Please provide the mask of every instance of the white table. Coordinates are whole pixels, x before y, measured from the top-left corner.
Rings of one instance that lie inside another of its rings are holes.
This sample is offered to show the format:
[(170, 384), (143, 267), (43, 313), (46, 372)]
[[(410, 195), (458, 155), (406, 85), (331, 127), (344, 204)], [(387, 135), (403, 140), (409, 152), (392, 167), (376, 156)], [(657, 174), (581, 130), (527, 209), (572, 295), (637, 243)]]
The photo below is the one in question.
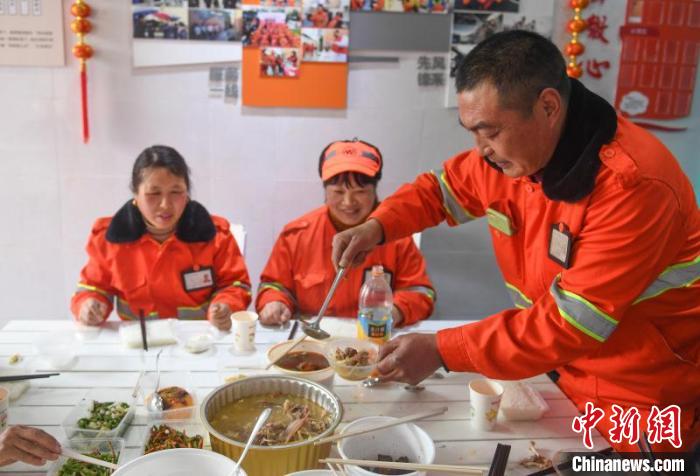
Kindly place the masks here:
[[(368, 389), (336, 377), (334, 389), (344, 404), (344, 423), (367, 415), (390, 415), (398, 417), (435, 407), (448, 406), (449, 410), (444, 414), (417, 423), (434, 438), (437, 449), (436, 462), (450, 464), (476, 464), (489, 466), (498, 441), (512, 446), (509, 461), (509, 474), (527, 474), (531, 472), (517, 463), (527, 456), (530, 439), (548, 457), (560, 448), (581, 447), (581, 437), (571, 431), (571, 422), (577, 411), (559, 389), (544, 375), (527, 380), (542, 394), (551, 409), (541, 420), (534, 422), (514, 422), (500, 421), (494, 431), (480, 432), (471, 429), (469, 424), (467, 383), (475, 374), (450, 373), (443, 379), (430, 379), (425, 382), (426, 390), (416, 393), (408, 392), (400, 384), (390, 384)], [(86, 391), (93, 387), (132, 388), (141, 369), (152, 370), (157, 347), (148, 352), (137, 349), (128, 349), (120, 342), (118, 331), (119, 322), (110, 322), (98, 331), (87, 334), (77, 350), (78, 358), (69, 370), (61, 370), (61, 376), (31, 381), (31, 387), (10, 408), (9, 423), (31, 425), (41, 428), (60, 439), (64, 438), (61, 422)], [(192, 372), (200, 401), (214, 388), (223, 383), (218, 371), (218, 364), (223, 356), (230, 357), (229, 348), (233, 336), (224, 333), (217, 342), (215, 351), (206, 356), (186, 355), (181, 349), (171, 346), (164, 351), (161, 360), (161, 370), (188, 370)], [(0, 332), (0, 358), (4, 363), (11, 354), (18, 353), (32, 361), (33, 341), (45, 333), (68, 332), (75, 329), (73, 322), (52, 320), (9, 321)], [(127, 443), (125, 459), (129, 461), (139, 454), (140, 439), (147, 423), (145, 409), (140, 406), (130, 427), (124, 435)], [(259, 328), (255, 339), (260, 360), (270, 345), (286, 339), (288, 330)], [(433, 332), (442, 328), (465, 324), (457, 321), (426, 321), (409, 329), (414, 332)], [(45, 474), (42, 469), (23, 464), (15, 464), (0, 469), (1, 474)], [(609, 446), (599, 435), (594, 438), (597, 450)], [(209, 325), (202, 322), (178, 323), (201, 328)], [(262, 370), (244, 370), (246, 374), (262, 373)]]

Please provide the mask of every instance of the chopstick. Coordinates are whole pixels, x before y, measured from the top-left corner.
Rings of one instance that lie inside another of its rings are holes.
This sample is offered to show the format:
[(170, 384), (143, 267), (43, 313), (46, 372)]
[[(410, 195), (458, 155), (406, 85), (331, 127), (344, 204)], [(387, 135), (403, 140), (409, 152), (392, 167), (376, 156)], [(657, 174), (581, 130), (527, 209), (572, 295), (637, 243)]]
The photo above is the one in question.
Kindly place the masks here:
[(345, 438), (368, 433), (398, 425), (445, 413), (448, 409), (448, 407), (442, 407), (438, 409), (410, 415), (394, 420), (380, 424), (374, 427), (347, 433), (341, 433), (314, 441), (314, 445), (319, 445)]
[(491, 465), (489, 469), (488, 476), (504, 476), (507, 465), (508, 457), (512, 446), (498, 443)]
[(416, 471), (438, 471), (463, 474), (483, 475), (486, 470), (484, 467), (437, 464), (402, 463), (392, 462), (333, 458), (319, 459), (319, 462), (324, 464), (331, 463), (345, 465), (361, 466), (392, 469), (400, 469)]
[(295, 319), (290, 331), (289, 336), (288, 334), (287, 340), (292, 340), (295, 336), (299, 326), (299, 320), (297, 319)]
[(142, 342), (143, 350), (148, 351), (145, 320), (144, 313), (142, 309), (140, 309), (139, 311), (140, 331), (141, 329)]
[(80, 461), (108, 468), (114, 470), (115, 470), (119, 467), (116, 464), (104, 461), (99, 459), (84, 455), (80, 453), (69, 448), (63, 447), (61, 451), (61, 454), (67, 457)]
[(279, 356), (265, 367), (265, 370), (268, 370), (274, 365), (278, 362), (286, 355), (289, 353), (300, 344), (308, 337), (305, 333), (303, 336), (298, 339)]
[(46, 378), (60, 375), (60, 373), (47, 373), (45, 374), (28, 374), (16, 375), (0, 376), (0, 382), (7, 382), (23, 380), (43, 378)]

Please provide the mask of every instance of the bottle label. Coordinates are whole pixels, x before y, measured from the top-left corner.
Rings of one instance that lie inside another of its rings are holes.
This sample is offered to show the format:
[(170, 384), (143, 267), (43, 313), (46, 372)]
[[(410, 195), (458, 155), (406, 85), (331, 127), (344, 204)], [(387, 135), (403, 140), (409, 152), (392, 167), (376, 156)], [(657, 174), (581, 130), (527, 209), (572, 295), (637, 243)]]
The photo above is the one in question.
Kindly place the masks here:
[(377, 320), (372, 318), (366, 314), (360, 313), (357, 324), (358, 328), (358, 338), (370, 340), (380, 344), (388, 341), (391, 337), (391, 332), (393, 320), (390, 316)]

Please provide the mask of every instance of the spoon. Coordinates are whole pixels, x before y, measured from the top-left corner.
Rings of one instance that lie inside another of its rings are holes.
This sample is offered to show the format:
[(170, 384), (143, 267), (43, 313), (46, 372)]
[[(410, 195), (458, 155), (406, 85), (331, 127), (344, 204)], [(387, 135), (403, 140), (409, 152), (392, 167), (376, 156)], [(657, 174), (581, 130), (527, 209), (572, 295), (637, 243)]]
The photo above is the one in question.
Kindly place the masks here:
[(305, 322), (302, 323), (302, 331), (308, 336), (319, 340), (323, 340), (329, 338), (330, 334), (320, 328), (320, 323), (325, 313), (339, 283), (345, 273), (346, 269), (345, 267), (339, 267), (334, 280), (318, 314), (317, 319), (311, 323)]
[(159, 359), (163, 349), (162, 349), (157, 353), (155, 367), (156, 365), (156, 376), (155, 389), (149, 400), (147, 405), (149, 412), (153, 413), (157, 413), (162, 412), (164, 407), (163, 400), (162, 396), (158, 393), (160, 376), (159, 363)]
[(239, 468), (249, 449), (252, 445), (258, 433), (271, 414), (272, 410), (271, 408), (265, 408), (261, 413), (256, 422), (253, 428), (250, 436), (230, 476), (237, 476), (239, 472)]

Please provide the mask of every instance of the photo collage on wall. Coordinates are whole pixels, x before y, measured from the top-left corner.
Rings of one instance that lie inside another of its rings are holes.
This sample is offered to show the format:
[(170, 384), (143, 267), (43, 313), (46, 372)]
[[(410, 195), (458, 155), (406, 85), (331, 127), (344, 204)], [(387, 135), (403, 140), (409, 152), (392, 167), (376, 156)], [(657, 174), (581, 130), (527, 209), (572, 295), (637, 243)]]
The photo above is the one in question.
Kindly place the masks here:
[(485, 2), (481, 0), (454, 0), (454, 7), (450, 51), (450, 77), (446, 94), (446, 107), (456, 107), (456, 91), (454, 85), (454, 79), (459, 62), (476, 44), (496, 33), (516, 29), (534, 31), (551, 38), (553, 24), (554, 0), (506, 0)]
[(434, 13), (443, 14), (448, 13), (450, 0), (350, 0), (351, 11), (384, 12), (424, 13)]
[(303, 49), (303, 60), (317, 62), (347, 62), (349, 43), (349, 0), (306, 0), (303, 5), (303, 27), (302, 31)]
[(303, 2), (288, 0), (288, 4), (283, 1), (265, 0), (262, 5), (244, 5), (242, 13), (242, 43), (244, 47), (256, 47), (260, 49), (260, 75), (264, 77), (282, 77), (291, 78), (298, 77), (300, 62), (347, 62), (349, 42), (349, 0), (307, 0)]
[(241, 40), (242, 26), (241, 11), (239, 7), (239, 0), (132, 0), (133, 39), (155, 39), (232, 42)]

